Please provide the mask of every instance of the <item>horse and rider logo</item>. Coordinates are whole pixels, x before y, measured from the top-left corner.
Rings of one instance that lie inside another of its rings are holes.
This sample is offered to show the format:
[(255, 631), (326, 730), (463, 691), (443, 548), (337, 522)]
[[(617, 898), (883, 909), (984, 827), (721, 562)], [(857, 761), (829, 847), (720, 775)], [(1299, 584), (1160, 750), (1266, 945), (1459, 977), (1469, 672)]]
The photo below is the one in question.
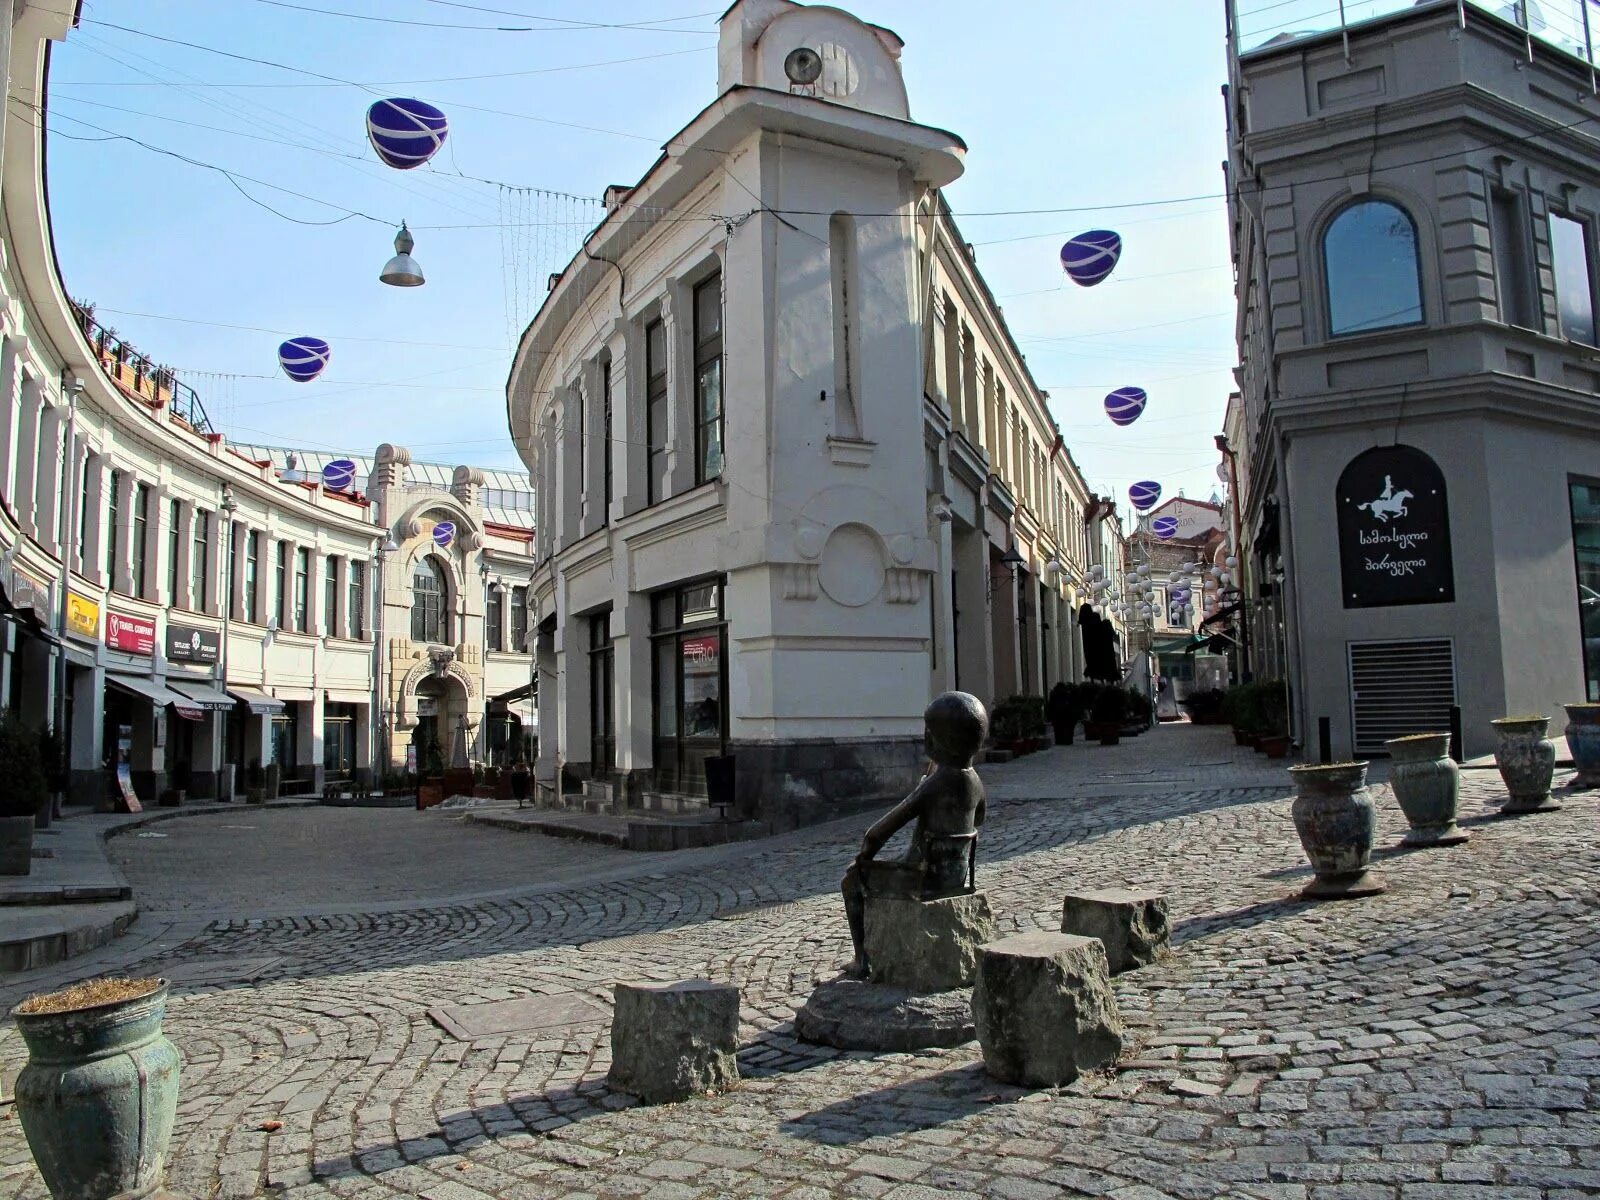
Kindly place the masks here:
[(1385, 483), (1384, 489), (1376, 499), (1356, 506), (1357, 508), (1367, 510), (1374, 518), (1387, 524), (1392, 517), (1405, 517), (1408, 511), (1406, 502), (1413, 498), (1413, 492), (1405, 489), (1395, 490), (1391, 476), (1385, 475), (1384, 479)]

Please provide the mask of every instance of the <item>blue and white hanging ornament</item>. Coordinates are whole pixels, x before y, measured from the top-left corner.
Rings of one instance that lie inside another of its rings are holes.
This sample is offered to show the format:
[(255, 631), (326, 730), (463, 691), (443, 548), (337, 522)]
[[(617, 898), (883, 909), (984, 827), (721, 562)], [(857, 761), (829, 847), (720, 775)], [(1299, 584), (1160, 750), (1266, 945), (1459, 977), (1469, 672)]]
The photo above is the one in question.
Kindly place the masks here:
[(1074, 282), (1084, 287), (1096, 285), (1110, 275), (1117, 264), (1122, 247), (1122, 239), (1116, 232), (1096, 229), (1077, 235), (1063, 245), (1060, 255), (1063, 268)]
[(432, 537), (434, 544), (441, 549), (447, 549), (453, 542), (456, 532), (456, 525), (452, 522), (447, 521), (438, 523), (434, 526)]
[(1160, 483), (1154, 481), (1141, 481), (1129, 486), (1129, 499), (1134, 508), (1141, 512), (1146, 511), (1154, 506), (1159, 500), (1162, 491)]
[(351, 488), (357, 468), (353, 460), (346, 458), (339, 458), (329, 462), (322, 468), (321, 475), (323, 486), (332, 491), (341, 492)]
[(1128, 386), (1114, 390), (1106, 396), (1104, 403), (1105, 410), (1115, 424), (1125, 426), (1132, 424), (1143, 412), (1147, 402), (1147, 394), (1143, 388)]
[(1168, 539), (1176, 535), (1178, 531), (1178, 518), (1174, 516), (1162, 516), (1154, 519), (1151, 523), (1151, 532), (1161, 539)]
[(448, 120), (440, 109), (423, 101), (409, 98), (386, 98), (373, 103), (367, 112), (367, 130), (370, 142), (382, 161), (393, 168), (407, 170), (428, 162), (442, 146), (448, 135)]
[(278, 355), (281, 368), (291, 380), (302, 383), (314, 381), (325, 369), (331, 357), (331, 350), (327, 341), (313, 336), (303, 336), (290, 339), (280, 344)]

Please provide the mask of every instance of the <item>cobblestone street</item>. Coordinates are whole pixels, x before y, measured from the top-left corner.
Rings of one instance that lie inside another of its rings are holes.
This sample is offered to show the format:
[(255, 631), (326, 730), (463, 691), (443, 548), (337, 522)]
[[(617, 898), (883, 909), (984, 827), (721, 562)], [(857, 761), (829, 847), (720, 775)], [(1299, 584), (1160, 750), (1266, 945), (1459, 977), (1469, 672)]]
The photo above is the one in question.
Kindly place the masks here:
[[(1493, 770), (1464, 774), (1462, 814), (1473, 840), (1457, 848), (1397, 853), (1404, 822), (1386, 788), (1379, 788), (1382, 896), (1318, 906), (1293, 899), (1310, 875), (1291, 821), (1284, 767), (1234, 747), (1225, 728), (1164, 727), (1120, 747), (1062, 747), (984, 770), (991, 802), (978, 868), (1004, 931), (1058, 927), (1061, 894), (1069, 888), (1131, 886), (1167, 892), (1176, 925), (1172, 956), (1115, 981), (1129, 1042), (1116, 1070), (1046, 1093), (998, 1086), (983, 1073), (976, 1045), (918, 1054), (850, 1054), (795, 1041), (794, 1009), (849, 956), (837, 885), (866, 817), (771, 840), (668, 855), (631, 855), (505, 831), (462, 831), (441, 814), (307, 810), (165, 822), (166, 839), (121, 838), (111, 845), (148, 910), (127, 936), (101, 952), (6, 983), (0, 1002), (111, 968), (173, 977), (166, 1028), (186, 1059), (168, 1185), (193, 1197), (656, 1197), (1116, 1197), (1120, 1200), (1230, 1196), (1317, 1200), (1561, 1200), (1600, 1193), (1599, 793), (1564, 791), (1562, 811), (1508, 820), (1492, 817), (1504, 794)], [(648, 1109), (608, 1090), (605, 1016), (555, 1030), (458, 1040), (428, 1017), (430, 1008), (572, 992), (607, 1010), (613, 980), (695, 977), (735, 983), (743, 990), (742, 1087), (722, 1097)], [(0, 1195), (44, 1200), (13, 1110), (0, 1119)], [(23, 1061), (22, 1045), (9, 1025), (0, 1034), (0, 1069), (8, 1085)], [(360, 880), (340, 882), (333, 845)], [(393, 891), (414, 870), (409, 901)]]

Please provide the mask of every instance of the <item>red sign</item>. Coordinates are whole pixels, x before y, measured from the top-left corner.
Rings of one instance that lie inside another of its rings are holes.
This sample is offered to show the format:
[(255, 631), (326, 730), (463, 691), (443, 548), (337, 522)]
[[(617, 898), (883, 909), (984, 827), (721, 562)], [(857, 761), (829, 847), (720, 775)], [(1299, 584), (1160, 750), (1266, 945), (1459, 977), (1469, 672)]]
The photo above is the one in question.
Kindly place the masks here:
[(153, 622), (144, 618), (107, 611), (105, 618), (105, 643), (109, 648), (145, 656), (152, 656), (154, 652), (156, 629)]

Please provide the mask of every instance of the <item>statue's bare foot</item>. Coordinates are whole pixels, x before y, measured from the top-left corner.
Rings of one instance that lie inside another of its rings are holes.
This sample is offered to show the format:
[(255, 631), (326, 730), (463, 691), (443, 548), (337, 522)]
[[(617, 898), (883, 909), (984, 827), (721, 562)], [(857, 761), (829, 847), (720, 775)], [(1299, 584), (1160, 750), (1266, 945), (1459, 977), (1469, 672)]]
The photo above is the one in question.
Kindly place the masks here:
[(866, 979), (869, 973), (868, 965), (863, 958), (857, 957), (845, 966), (841, 973), (841, 977), (849, 979)]

